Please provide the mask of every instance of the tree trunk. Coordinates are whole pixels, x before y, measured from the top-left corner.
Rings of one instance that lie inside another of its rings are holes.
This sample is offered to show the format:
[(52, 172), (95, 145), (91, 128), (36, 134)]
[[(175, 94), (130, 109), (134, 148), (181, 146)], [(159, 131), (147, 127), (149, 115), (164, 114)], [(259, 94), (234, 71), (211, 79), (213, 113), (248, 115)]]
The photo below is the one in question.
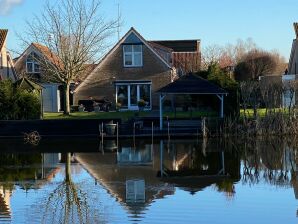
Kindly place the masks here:
[(65, 115), (69, 115), (70, 113), (70, 102), (69, 95), (70, 85), (68, 82), (66, 85), (65, 83), (64, 92), (65, 90), (64, 97), (64, 113)]

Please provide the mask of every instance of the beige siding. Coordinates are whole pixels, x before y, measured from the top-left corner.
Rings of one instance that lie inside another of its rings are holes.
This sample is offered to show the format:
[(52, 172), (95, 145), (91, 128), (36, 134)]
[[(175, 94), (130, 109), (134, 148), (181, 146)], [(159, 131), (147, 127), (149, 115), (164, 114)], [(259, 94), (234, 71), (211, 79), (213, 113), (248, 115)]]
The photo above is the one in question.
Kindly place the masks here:
[(75, 104), (81, 99), (88, 99), (90, 96), (96, 99), (99, 99), (105, 97), (110, 100), (114, 103), (115, 99), (115, 92), (114, 81), (125, 80), (139, 80), (152, 81), (152, 103), (153, 107), (158, 106), (158, 96), (155, 91), (171, 82), (171, 76), (172, 70), (165, 65), (150, 49), (143, 45), (143, 66), (136, 68), (125, 68), (123, 65), (123, 60), (122, 45), (107, 57), (84, 82), (81, 87), (79, 87), (74, 96), (75, 100)]
[[(7, 51), (6, 45), (6, 41), (5, 41), (0, 53), (0, 74), (2, 79), (6, 79), (9, 78), (15, 81), (14, 73), (13, 69), (13, 63), (11, 58)], [(7, 60), (9, 57), (10, 61)]]

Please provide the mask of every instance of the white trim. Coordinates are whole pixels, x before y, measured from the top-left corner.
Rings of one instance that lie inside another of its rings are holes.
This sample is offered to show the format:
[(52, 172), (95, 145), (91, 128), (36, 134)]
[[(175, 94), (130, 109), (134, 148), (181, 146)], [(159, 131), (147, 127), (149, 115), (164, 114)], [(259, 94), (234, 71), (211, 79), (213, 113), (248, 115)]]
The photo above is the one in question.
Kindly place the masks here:
[[(136, 84), (137, 85), (148, 84), (152, 85), (152, 81), (147, 81), (149, 82), (144, 83), (146, 82), (137, 82), (123, 83), (119, 83), (115, 82), (116, 87), (117, 86), (122, 85), (129, 85)], [(122, 81), (129, 82), (129, 80), (120, 80)]]
[(146, 47), (153, 52), (155, 56), (159, 58), (169, 69), (173, 69), (172, 68), (150, 45), (133, 27), (118, 41), (118, 42), (100, 61), (96, 68), (86, 77), (83, 81), (74, 91), (75, 92), (79, 91), (80, 88), (85, 85), (85, 84), (88, 79), (88, 77), (92, 77), (102, 65), (106, 59), (110, 57), (118, 48), (126, 39), (131, 33), (134, 33), (143, 43)]
[[(31, 55), (35, 53), (37, 56), (38, 54), (38, 53), (34, 51), (32, 51), (27, 55), (26, 60), (26, 72), (32, 74), (40, 74), (40, 69), (41, 71), (40, 67), (41, 67), (37, 60), (34, 58), (34, 54), (33, 56), (30, 57), (32, 57), (31, 60), (33, 61), (28, 61), (28, 57)], [(28, 71), (28, 64), (32, 64), (32, 71)], [(36, 65), (38, 65), (39, 69), (39, 71), (36, 71)]]
[(150, 90), (150, 106), (145, 107), (144, 110), (151, 110), (152, 108), (152, 83), (127, 83), (123, 84), (123, 85), (119, 83), (120, 84), (115, 86), (116, 91), (116, 95), (115, 100), (116, 98), (116, 104), (117, 102), (119, 86), (127, 86), (127, 108), (121, 108), (118, 110), (122, 111), (137, 110), (139, 109), (137, 104), (135, 105), (131, 105), (131, 88), (134, 84), (135, 85), (137, 89), (136, 95), (137, 99), (137, 103), (141, 98), (140, 95), (140, 86), (143, 85), (150, 85), (149, 92)]
[[(133, 44), (129, 45), (124, 45), (122, 46), (123, 50), (122, 48), (123, 54), (123, 66), (126, 67), (143, 67), (143, 49), (142, 45), (138, 44), (139, 45)], [(132, 59), (132, 65), (126, 65), (125, 62), (125, 57), (126, 59), (125, 55), (130, 55)], [(141, 56), (141, 61), (140, 65), (136, 65), (135, 62), (135, 56), (136, 54), (140, 54)], [(124, 46), (132, 46), (132, 51), (130, 52), (125, 52), (124, 48), (126, 47)], [(141, 47), (141, 51), (139, 52), (134, 52), (134, 46), (139, 46)]]

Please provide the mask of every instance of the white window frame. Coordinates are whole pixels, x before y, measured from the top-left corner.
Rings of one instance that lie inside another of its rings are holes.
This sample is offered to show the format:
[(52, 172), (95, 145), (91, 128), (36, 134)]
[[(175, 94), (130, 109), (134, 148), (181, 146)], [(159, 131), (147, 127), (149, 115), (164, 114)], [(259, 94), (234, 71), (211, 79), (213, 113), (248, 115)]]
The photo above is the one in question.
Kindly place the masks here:
[(138, 110), (138, 106), (137, 105), (133, 106), (131, 105), (130, 101), (130, 94), (131, 86), (133, 85), (137, 85), (137, 100), (139, 101), (141, 99), (140, 96), (140, 85), (149, 85), (150, 87), (149, 92), (150, 90), (150, 106), (144, 108), (144, 110), (151, 110), (152, 108), (152, 82), (140, 83), (136, 82), (138, 83), (116, 83), (116, 86), (115, 101), (116, 99), (115, 103), (119, 102), (118, 101), (118, 94), (119, 86), (128, 86), (128, 103), (127, 108), (120, 108), (121, 111), (128, 110)]
[[(123, 63), (124, 67), (142, 67), (143, 65), (143, 46), (140, 44), (133, 44), (129, 45), (123, 45)], [(140, 65), (136, 65), (135, 62), (135, 56), (136, 54), (140, 54), (141, 56), (141, 63)], [(128, 65), (124, 62), (126, 62), (125, 58), (126, 60), (126, 55), (131, 55), (132, 59), (132, 65)], [(132, 52), (125, 52), (125, 46), (132, 46)], [(141, 52), (134, 52), (134, 46), (140, 46), (141, 50)]]
[[(34, 60), (34, 55), (33, 55), (32, 60), (33, 61), (28, 61), (28, 57), (32, 54), (34, 54), (38, 55), (36, 54), (38, 53), (32, 52), (27, 56), (26, 61), (26, 72), (29, 73), (34, 74), (32, 73), (36, 74), (40, 73), (40, 65), (36, 60), (35, 58)], [(28, 64), (32, 64), (32, 71), (28, 71)], [(36, 67), (34, 66), (38, 65), (39, 67), (39, 71), (36, 71)]]

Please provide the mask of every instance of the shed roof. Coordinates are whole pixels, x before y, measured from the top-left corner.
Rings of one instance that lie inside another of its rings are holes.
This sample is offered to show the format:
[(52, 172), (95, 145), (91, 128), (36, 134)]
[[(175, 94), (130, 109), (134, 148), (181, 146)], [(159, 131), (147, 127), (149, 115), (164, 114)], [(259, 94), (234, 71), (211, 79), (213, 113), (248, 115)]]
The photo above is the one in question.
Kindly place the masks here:
[(189, 74), (181, 77), (175, 81), (158, 90), (157, 92), (161, 93), (176, 94), (227, 94), (227, 91), (210, 82), (205, 79), (204, 79), (199, 76), (193, 74)]
[(38, 91), (42, 90), (43, 87), (24, 77), (25, 78), (22, 78), (15, 82), (15, 85), (22, 89), (31, 90), (31, 91), (34, 90), (38, 90)]

